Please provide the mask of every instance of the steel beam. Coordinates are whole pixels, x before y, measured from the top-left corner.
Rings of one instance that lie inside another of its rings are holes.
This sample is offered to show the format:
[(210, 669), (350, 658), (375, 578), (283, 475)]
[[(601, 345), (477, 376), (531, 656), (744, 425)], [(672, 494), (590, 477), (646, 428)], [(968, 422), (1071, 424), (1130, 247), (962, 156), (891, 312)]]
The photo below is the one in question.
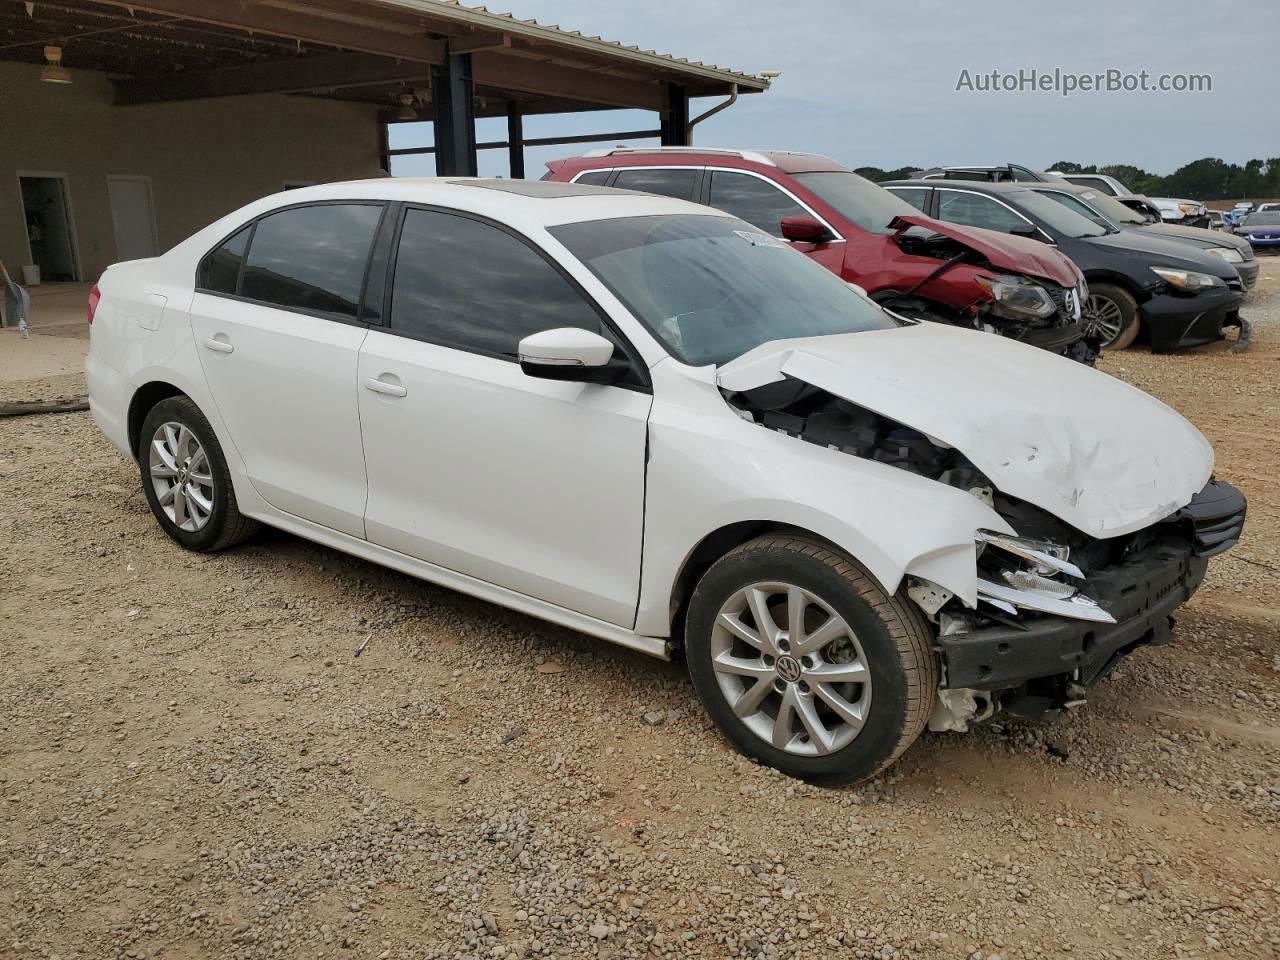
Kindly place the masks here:
[(520, 104), (516, 101), (509, 101), (507, 105), (507, 115), (509, 175), (512, 179), (523, 179), (525, 175), (524, 143), (522, 117)]
[(447, 54), (443, 63), (432, 67), (431, 94), (434, 111), (434, 124), (437, 176), (476, 176), (478, 172), (476, 151), (474, 103), (474, 85), (471, 54)]
[(687, 90), (682, 84), (667, 83), (664, 92), (664, 102), (661, 112), (661, 146), (689, 146), (689, 106)]

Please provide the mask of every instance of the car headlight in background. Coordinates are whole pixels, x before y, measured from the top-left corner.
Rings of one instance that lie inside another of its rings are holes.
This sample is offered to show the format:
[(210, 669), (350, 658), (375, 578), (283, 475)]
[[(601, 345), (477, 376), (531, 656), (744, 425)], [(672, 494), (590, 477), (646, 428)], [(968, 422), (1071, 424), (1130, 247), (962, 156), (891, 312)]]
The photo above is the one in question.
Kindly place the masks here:
[(1227, 262), (1232, 263), (1240, 263), (1244, 261), (1244, 257), (1240, 251), (1234, 248), (1224, 247), (1210, 247), (1207, 251), (1220, 257)]
[(1175, 288), (1188, 292), (1196, 292), (1222, 284), (1221, 280), (1211, 275), (1197, 272), (1165, 267), (1150, 267), (1152, 271), (1163, 280)]
[(974, 280), (991, 295), (993, 302), (993, 311), (1003, 316), (1044, 318), (1053, 314), (1058, 309), (1054, 300), (1044, 288), (1027, 279), (1011, 275), (1000, 275), (995, 278), (979, 275)]
[(1180, 203), (1176, 205), (1182, 213), (1188, 215), (1201, 213), (1204, 209), (1202, 205), (1194, 203)]

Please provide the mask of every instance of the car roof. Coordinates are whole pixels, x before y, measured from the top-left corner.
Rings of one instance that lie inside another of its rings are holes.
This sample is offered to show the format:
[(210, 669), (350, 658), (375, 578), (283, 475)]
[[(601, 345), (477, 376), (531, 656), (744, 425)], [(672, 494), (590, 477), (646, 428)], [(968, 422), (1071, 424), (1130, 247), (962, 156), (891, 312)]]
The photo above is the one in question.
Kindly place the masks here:
[(734, 160), (774, 168), (786, 173), (837, 171), (850, 172), (848, 168), (829, 157), (818, 154), (770, 149), (746, 149), (690, 146), (686, 147), (617, 147), (590, 151), (582, 155), (566, 158), (561, 162), (583, 167), (602, 167), (625, 166), (631, 160), (660, 160), (666, 163), (691, 166), (723, 164)]
[(906, 179), (881, 182), (881, 187), (900, 186), (915, 186), (936, 189), (969, 190), (1002, 194), (1013, 193), (1047, 187), (1058, 188), (1069, 188), (1076, 186), (1066, 182), (1002, 182), (959, 180), (946, 180), (935, 178), (927, 179)]
[(258, 199), (200, 230), (171, 250), (175, 256), (199, 255), (250, 221), (280, 209), (306, 204), (348, 201), (394, 201), (438, 207), (487, 218), (529, 235), (557, 225), (639, 216), (686, 215), (725, 217), (723, 212), (692, 202), (635, 191), (556, 182), (474, 178), (385, 178), (329, 183), (289, 190)]

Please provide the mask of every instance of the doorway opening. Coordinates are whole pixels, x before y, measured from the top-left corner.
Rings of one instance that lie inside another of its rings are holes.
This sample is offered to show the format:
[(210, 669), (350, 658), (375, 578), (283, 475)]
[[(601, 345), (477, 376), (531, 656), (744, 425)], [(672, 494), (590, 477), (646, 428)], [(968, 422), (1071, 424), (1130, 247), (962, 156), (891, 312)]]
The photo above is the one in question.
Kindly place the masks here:
[(159, 251), (150, 177), (110, 175), (107, 179), (117, 262), (155, 257)]
[(80, 273), (76, 251), (74, 226), (64, 176), (59, 174), (19, 174), (24, 219), (32, 263), (40, 268), (41, 282), (79, 281)]

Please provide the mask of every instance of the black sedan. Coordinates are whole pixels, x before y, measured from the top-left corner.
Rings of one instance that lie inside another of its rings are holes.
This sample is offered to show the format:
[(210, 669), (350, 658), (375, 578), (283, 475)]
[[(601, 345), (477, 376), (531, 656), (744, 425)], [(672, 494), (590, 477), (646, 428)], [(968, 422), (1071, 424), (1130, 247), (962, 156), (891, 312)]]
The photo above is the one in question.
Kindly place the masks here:
[(1056, 246), (1082, 270), (1090, 287), (1085, 313), (1096, 337), (1108, 348), (1124, 349), (1142, 335), (1155, 352), (1165, 352), (1222, 339), (1224, 326), (1240, 325), (1239, 308), (1245, 288), (1235, 267), (1222, 258), (1181, 241), (1103, 224), (1074, 212), (1036, 189), (1044, 183), (1003, 183), (924, 180), (904, 180), (882, 184), (929, 216), (939, 219), (1034, 238)]
[(1113, 226), (1186, 243), (1219, 257), (1234, 266), (1247, 291), (1252, 289), (1258, 278), (1260, 265), (1249, 242), (1241, 237), (1219, 231), (1164, 222), (1150, 223), (1140, 214), (1111, 197), (1093, 189), (1065, 183), (1060, 184), (1044, 183), (1032, 188), (1058, 201), (1068, 208), (1105, 226)]

